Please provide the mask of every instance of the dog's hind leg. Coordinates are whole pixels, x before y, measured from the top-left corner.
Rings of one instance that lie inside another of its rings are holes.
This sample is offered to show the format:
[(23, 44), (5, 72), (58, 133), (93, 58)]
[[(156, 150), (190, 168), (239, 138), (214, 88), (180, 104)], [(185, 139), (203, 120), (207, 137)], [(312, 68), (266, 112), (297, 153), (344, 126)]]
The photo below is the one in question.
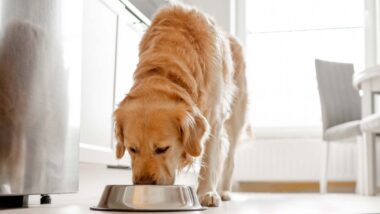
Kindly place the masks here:
[(219, 185), (219, 192), (222, 200), (227, 201), (231, 199), (230, 194), (232, 186), (232, 177), (234, 166), (234, 160), (236, 147), (238, 143), (242, 130), (245, 125), (246, 109), (246, 99), (244, 100), (238, 100), (238, 101), (233, 108), (232, 114), (228, 121), (226, 121), (225, 127), (227, 132), (229, 144), (229, 149), (224, 164), (223, 173)]
[(246, 116), (248, 99), (247, 90), (246, 76), (245, 71), (245, 65), (242, 48), (235, 38), (231, 37), (229, 38), (230, 44), (232, 57), (234, 64), (234, 78), (237, 88), (233, 102), (231, 108), (231, 113), (230, 118), (226, 121), (225, 126), (228, 136), (229, 144), (230, 144), (228, 153), (224, 164), (224, 168), (221, 180), (219, 184), (219, 190), (222, 200), (225, 201), (230, 200), (230, 196), (232, 175), (234, 167), (234, 162), (235, 150), (239, 140), (242, 130), (246, 123)]

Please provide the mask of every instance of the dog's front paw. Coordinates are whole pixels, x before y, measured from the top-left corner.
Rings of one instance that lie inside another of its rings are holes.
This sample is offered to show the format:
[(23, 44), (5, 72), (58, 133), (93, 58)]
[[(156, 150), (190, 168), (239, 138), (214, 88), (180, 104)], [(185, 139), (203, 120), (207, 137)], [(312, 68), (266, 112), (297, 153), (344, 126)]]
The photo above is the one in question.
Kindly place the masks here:
[(229, 191), (222, 191), (220, 194), (222, 202), (223, 201), (230, 201), (231, 199), (231, 192)]
[(200, 202), (202, 206), (213, 207), (218, 207), (220, 205), (221, 201), (221, 199), (219, 195), (215, 192), (208, 192), (200, 196)]

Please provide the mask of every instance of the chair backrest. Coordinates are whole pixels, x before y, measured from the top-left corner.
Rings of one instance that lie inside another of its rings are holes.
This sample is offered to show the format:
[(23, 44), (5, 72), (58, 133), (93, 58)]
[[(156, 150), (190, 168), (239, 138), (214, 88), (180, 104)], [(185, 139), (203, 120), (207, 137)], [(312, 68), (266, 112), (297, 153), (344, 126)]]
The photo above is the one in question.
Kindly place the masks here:
[(361, 102), (359, 94), (354, 88), (352, 80), (354, 71), (353, 64), (340, 63), (324, 61), (316, 59), (315, 62), (319, 93), (321, 106), (323, 127), (323, 131), (333, 126), (347, 122), (361, 119)]

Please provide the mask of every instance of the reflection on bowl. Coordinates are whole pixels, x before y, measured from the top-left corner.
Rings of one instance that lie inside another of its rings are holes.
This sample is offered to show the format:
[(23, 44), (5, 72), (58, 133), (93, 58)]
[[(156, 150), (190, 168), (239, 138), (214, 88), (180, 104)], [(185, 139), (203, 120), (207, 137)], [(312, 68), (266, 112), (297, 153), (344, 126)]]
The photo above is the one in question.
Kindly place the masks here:
[(200, 204), (193, 188), (188, 186), (174, 185), (107, 185), (104, 190), (102, 196), (98, 205), (90, 208), (91, 210), (114, 211), (193, 211), (206, 210)]

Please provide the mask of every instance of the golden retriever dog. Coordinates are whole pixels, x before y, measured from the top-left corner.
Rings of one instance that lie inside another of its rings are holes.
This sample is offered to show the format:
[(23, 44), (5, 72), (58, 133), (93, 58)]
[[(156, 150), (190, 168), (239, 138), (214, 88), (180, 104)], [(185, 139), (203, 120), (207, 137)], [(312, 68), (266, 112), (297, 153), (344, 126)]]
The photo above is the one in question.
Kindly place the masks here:
[(216, 25), (212, 19), (198, 10), (184, 5), (175, 4), (160, 9), (145, 34), (140, 44), (139, 62), (134, 75), (134, 85), (114, 113), (115, 131), (117, 140), (116, 153), (117, 158), (122, 158), (126, 149), (131, 157), (134, 184), (163, 184), (170, 185), (174, 183), (177, 170), (181, 169), (192, 163), (195, 157), (202, 156), (202, 164), (199, 174), (198, 193), (202, 206), (219, 206), (221, 200), (230, 200), (231, 182), (234, 160), (234, 151), (241, 132), (245, 124), (247, 101), (245, 66), (241, 47), (235, 38), (226, 34)]

